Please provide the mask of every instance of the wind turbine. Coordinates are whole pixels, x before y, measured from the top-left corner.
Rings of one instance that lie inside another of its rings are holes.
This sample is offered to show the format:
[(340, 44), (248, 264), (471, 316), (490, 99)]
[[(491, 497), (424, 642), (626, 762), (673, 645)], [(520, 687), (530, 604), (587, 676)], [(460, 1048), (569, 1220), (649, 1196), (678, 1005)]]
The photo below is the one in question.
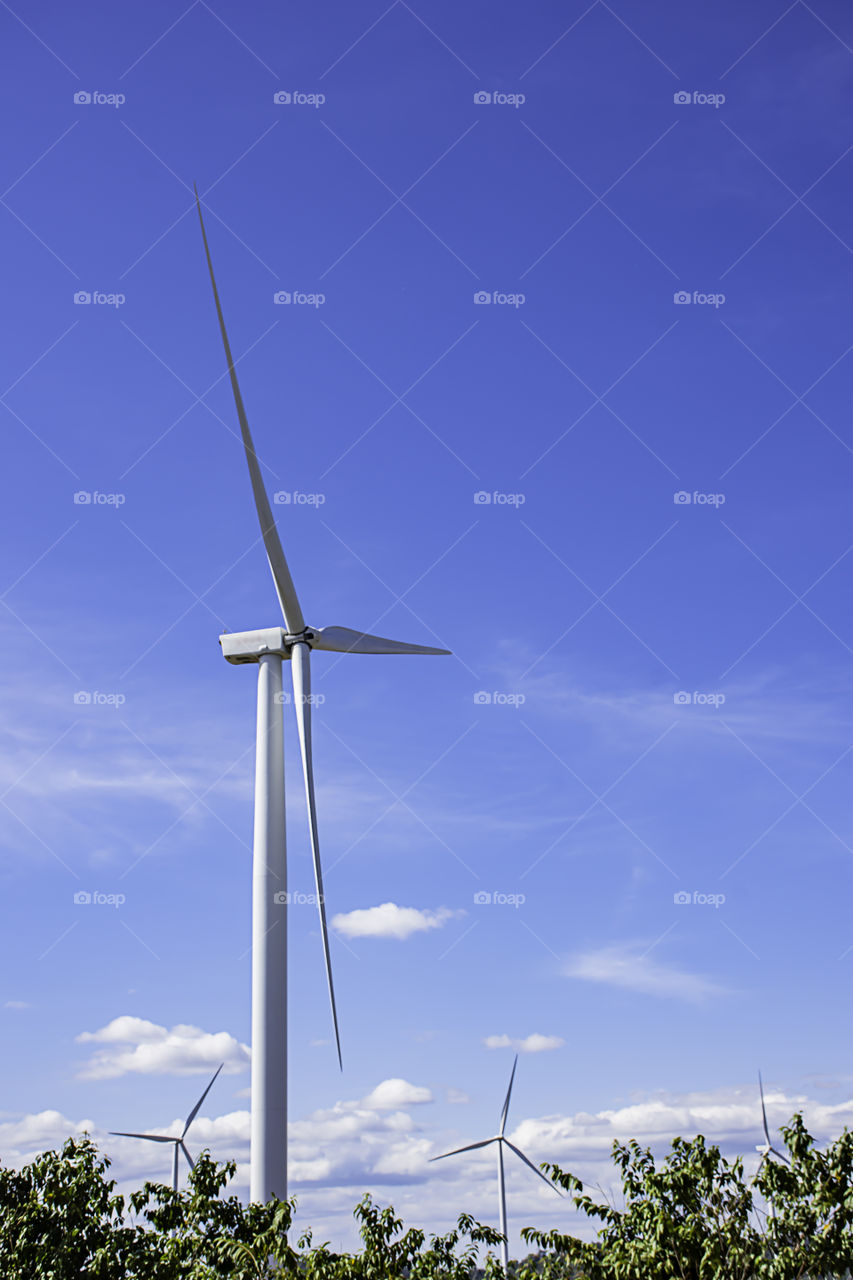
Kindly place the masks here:
[[(756, 1147), (756, 1151), (761, 1153), (761, 1159), (755, 1173), (753, 1181), (757, 1178), (765, 1162), (769, 1160), (771, 1153), (786, 1164), (790, 1164), (788, 1157), (776, 1149), (772, 1144), (768, 1125), (761, 1073), (759, 1070), (759, 1081), (763, 1126), (766, 1142)], [(770, 1216), (774, 1217), (775, 1213), (772, 1200), (768, 1196), (768, 1201), (770, 1208)]]
[(433, 1161), (481, 1148), (493, 1143), (497, 1143), (497, 1158), (500, 1230), (503, 1237), (501, 1248), (502, 1263), (505, 1274), (508, 1270), (508, 1248), (504, 1165), (502, 1148), (504, 1144), (525, 1164), (559, 1195), (559, 1190), (545, 1176), (505, 1135), (505, 1130), (511, 1095), (518, 1059), (516, 1054), (508, 1089), (500, 1120), (500, 1126), (498, 1134), (488, 1139), (476, 1142), (432, 1158)]
[(173, 1162), (172, 1183), (174, 1192), (178, 1192), (179, 1172), (179, 1150), (182, 1151), (191, 1169), (194, 1168), (194, 1163), (185, 1145), (184, 1140), (191, 1125), (211, 1088), (223, 1067), (224, 1063), (217, 1068), (214, 1075), (188, 1116), (181, 1134), (178, 1138), (168, 1135), (158, 1135), (146, 1133), (127, 1133), (111, 1131), (111, 1136), (123, 1136), (156, 1142), (173, 1144)]
[(282, 691), (282, 660), (290, 660), (323, 950), (339, 1066), (342, 1060), (328, 937), (319, 846), (312, 757), (310, 658), (311, 649), (363, 654), (448, 654), (449, 650), (405, 643), (338, 626), (317, 629), (307, 626), (280, 541), (252, 439), (228, 339), (197, 190), (197, 206), (217, 315), (262, 537), (284, 623), (274, 628), (219, 636), (223, 655), (231, 664), (258, 663), (258, 687), (253, 849), (251, 1139), (250, 1199), (264, 1203), (273, 1195), (285, 1200), (287, 1192), (287, 1023), (286, 842)]

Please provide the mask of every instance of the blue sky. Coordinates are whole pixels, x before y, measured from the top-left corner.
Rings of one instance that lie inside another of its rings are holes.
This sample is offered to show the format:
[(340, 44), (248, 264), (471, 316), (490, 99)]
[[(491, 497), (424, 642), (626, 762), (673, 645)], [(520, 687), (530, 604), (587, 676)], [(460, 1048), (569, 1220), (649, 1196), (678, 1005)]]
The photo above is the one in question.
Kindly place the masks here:
[[(334, 1061), (314, 907), (296, 901), (290, 913), (292, 1174), (304, 1214), (324, 1237), (351, 1242), (350, 1207), (367, 1187), (432, 1228), (464, 1209), (494, 1217), (491, 1156), (430, 1167), (427, 1157), (495, 1125), (516, 1043), (524, 1048), (511, 1120), (527, 1153), (603, 1179), (612, 1136), (650, 1140), (701, 1129), (737, 1153), (759, 1141), (755, 1072), (765, 1070), (775, 1124), (802, 1105), (823, 1139), (853, 1118), (853, 1033), (843, 1017), (853, 961), (851, 526), (853, 330), (850, 317), (853, 17), (839, 2), (697, 5), (368, 3), (230, 8), (200, 0), (188, 5), (3, 6), (5, 132), (2, 159), (3, 374), (2, 635), (2, 880), (3, 1158), (17, 1160), (79, 1128), (161, 1128), (186, 1113), (219, 1060), (227, 1063), (194, 1132), (246, 1180), (254, 673), (223, 663), (216, 636), (278, 622), (237, 433), (190, 188), (197, 181), (251, 424), (283, 539), (307, 618), (450, 647), (451, 659), (316, 658), (316, 768), (345, 1072)], [(293, 724), (286, 721), (291, 889), (313, 888)], [(522, 1170), (513, 1185), (513, 1226), (570, 1220)], [(103, 1138), (123, 1184), (160, 1173), (156, 1155)], [(124, 900), (77, 904), (80, 891)]]

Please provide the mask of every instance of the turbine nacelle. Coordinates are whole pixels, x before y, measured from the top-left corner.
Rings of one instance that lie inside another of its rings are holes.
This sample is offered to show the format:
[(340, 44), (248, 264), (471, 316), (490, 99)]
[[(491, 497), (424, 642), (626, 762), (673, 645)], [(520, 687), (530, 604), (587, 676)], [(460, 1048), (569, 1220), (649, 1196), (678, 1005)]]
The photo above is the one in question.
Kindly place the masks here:
[(304, 628), (301, 632), (291, 633), (280, 627), (236, 633), (227, 633), (219, 637), (223, 655), (232, 664), (257, 663), (263, 656), (276, 655), (289, 660), (294, 644), (306, 644), (309, 648), (343, 653), (441, 655), (450, 652), (444, 649), (406, 643), (339, 626), (322, 628)]

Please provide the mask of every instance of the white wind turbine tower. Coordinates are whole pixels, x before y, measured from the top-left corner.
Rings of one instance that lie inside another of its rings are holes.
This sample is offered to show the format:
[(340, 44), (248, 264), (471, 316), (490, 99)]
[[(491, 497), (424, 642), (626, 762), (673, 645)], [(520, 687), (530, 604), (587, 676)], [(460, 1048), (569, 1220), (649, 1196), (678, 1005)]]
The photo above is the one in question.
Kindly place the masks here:
[[(771, 1154), (786, 1164), (790, 1164), (789, 1158), (772, 1145), (770, 1135), (766, 1111), (761, 1073), (759, 1070), (759, 1081), (763, 1126), (766, 1142), (756, 1147), (756, 1151), (762, 1156), (753, 1178), (757, 1178), (765, 1162), (769, 1160)], [(773, 1217), (775, 1212), (772, 1200), (768, 1199), (770, 1210), (770, 1216)]]
[(194, 1163), (185, 1145), (184, 1140), (191, 1125), (211, 1088), (223, 1067), (224, 1063), (217, 1068), (214, 1075), (188, 1116), (180, 1137), (175, 1137), (168, 1135), (158, 1135), (147, 1133), (127, 1133), (111, 1131), (111, 1136), (122, 1136), (162, 1143), (173, 1143), (173, 1167), (172, 1180), (173, 1190), (177, 1193), (179, 1180), (179, 1150), (182, 1151), (190, 1167), (194, 1168)]
[(251, 1143), (250, 1199), (264, 1203), (273, 1195), (285, 1200), (287, 1192), (287, 951), (286, 908), (278, 894), (287, 893), (282, 691), (282, 660), (290, 661), (308, 814), (310, 840), (329, 995), (339, 1064), (342, 1060), (331, 966), (319, 847), (312, 758), (310, 656), (312, 649), (364, 654), (448, 654), (448, 650), (399, 642), (338, 626), (319, 629), (307, 626), (275, 525), (244, 408), (221, 307), (197, 190), (197, 206), (222, 340), (264, 545), (285, 626), (220, 636), (223, 655), (231, 664), (258, 663), (258, 688), (253, 853)]
[(498, 1134), (488, 1139), (476, 1142), (432, 1158), (433, 1161), (487, 1146), (493, 1143), (497, 1143), (497, 1159), (500, 1229), (503, 1239), (501, 1246), (502, 1265), (506, 1274), (508, 1269), (508, 1247), (504, 1164), (502, 1148), (504, 1144), (525, 1164), (559, 1195), (560, 1191), (520, 1150), (505, 1137), (505, 1130), (511, 1095), (518, 1059), (516, 1054), (508, 1089), (500, 1120), (500, 1126)]

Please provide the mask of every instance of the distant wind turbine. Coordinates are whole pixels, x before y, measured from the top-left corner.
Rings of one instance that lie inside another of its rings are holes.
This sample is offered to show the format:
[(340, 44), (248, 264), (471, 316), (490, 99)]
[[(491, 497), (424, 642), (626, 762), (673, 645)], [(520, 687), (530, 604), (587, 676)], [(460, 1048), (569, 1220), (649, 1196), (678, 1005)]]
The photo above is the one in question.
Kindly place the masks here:
[[(754, 1177), (757, 1178), (764, 1164), (773, 1155), (786, 1164), (790, 1164), (788, 1157), (772, 1145), (768, 1123), (763, 1088), (763, 1083), (760, 1070), (759, 1073), (759, 1083), (763, 1126), (766, 1142), (756, 1147), (756, 1151), (762, 1155)], [(774, 1208), (772, 1200), (768, 1197), (771, 1218), (774, 1215)]]
[(439, 655), (449, 650), (405, 643), (338, 626), (316, 628), (307, 626), (283, 550), (261, 474), (229, 344), (197, 190), (197, 207), (221, 336), (264, 546), (285, 626), (219, 636), (223, 655), (232, 664), (258, 664), (258, 684), (253, 857), (251, 1130), (250, 1200), (266, 1203), (273, 1194), (283, 1201), (287, 1195), (287, 888), (283, 726), (282, 661), (291, 660), (294, 705), (302, 761), (320, 928), (338, 1060), (343, 1068), (330, 954), (320, 855), (312, 757), (310, 658), (312, 648), (342, 653)]
[(211, 1088), (223, 1067), (223, 1062), (219, 1067), (199, 1099), (189, 1114), (180, 1137), (176, 1138), (170, 1135), (158, 1135), (147, 1133), (128, 1133), (111, 1131), (111, 1136), (123, 1136), (156, 1142), (173, 1144), (173, 1170), (172, 1183), (174, 1192), (178, 1192), (179, 1174), (179, 1150), (182, 1151), (191, 1169), (194, 1168), (194, 1163), (185, 1145), (184, 1140), (191, 1125)]
[(559, 1195), (561, 1194), (557, 1187), (504, 1135), (518, 1058), (516, 1054), (508, 1089), (500, 1120), (500, 1126), (498, 1134), (488, 1139), (476, 1142), (432, 1158), (433, 1161), (481, 1148), (493, 1143), (497, 1143), (497, 1157), (500, 1229), (503, 1239), (501, 1246), (501, 1253), (504, 1272), (508, 1271), (508, 1248), (504, 1167), (502, 1146), (506, 1145), (511, 1151), (552, 1189)]

